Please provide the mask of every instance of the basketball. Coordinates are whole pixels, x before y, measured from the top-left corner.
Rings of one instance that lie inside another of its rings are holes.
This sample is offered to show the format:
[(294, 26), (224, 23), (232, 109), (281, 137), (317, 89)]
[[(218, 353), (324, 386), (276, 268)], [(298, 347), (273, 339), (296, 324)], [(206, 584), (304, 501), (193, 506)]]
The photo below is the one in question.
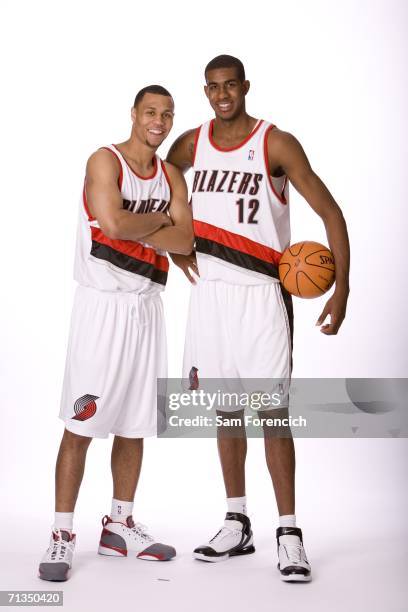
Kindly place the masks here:
[(303, 241), (290, 246), (284, 251), (279, 262), (279, 274), (280, 280), (286, 290), (292, 295), (303, 298), (314, 298), (322, 295), (330, 289), (334, 282), (335, 278), (335, 268), (334, 257), (330, 250), (322, 244), (310, 241)]

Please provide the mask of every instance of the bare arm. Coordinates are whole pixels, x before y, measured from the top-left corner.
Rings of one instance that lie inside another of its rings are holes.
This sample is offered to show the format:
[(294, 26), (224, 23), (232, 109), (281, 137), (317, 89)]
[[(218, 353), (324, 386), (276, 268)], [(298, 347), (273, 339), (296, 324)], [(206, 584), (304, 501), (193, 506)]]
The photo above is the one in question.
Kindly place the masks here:
[(191, 168), (193, 164), (194, 152), (195, 138), (197, 130), (195, 128), (187, 131), (177, 138), (170, 148), (166, 159), (170, 163), (174, 165), (181, 170), (184, 174)]
[(280, 169), (284, 171), (295, 188), (306, 200), (312, 208), (321, 218), (325, 226), (328, 242), (335, 259), (336, 281), (334, 294), (328, 301), (316, 324), (321, 325), (329, 313), (332, 321), (321, 328), (322, 332), (330, 335), (336, 334), (345, 316), (349, 289), (349, 273), (350, 251), (346, 223), (340, 208), (325, 185), (312, 169), (304, 151), (299, 142), (291, 134), (275, 129), (268, 134), (268, 146), (269, 162), (271, 173)]
[(144, 237), (143, 241), (153, 246), (176, 254), (184, 255), (188, 255), (192, 252), (194, 238), (193, 232), (191, 208), (188, 204), (188, 198), (187, 187), (183, 176), (179, 170), (170, 164), (166, 163), (166, 169), (169, 176), (172, 190), (169, 213), (173, 225), (168, 227), (164, 227)]
[[(167, 161), (176, 166), (180, 170), (185, 174), (193, 165), (195, 140), (197, 129), (192, 129), (187, 131), (177, 138), (170, 148), (169, 152), (167, 156)], [(174, 264), (178, 266), (184, 273), (190, 282), (195, 283), (194, 279), (191, 275), (189, 269), (192, 268), (197, 275), (198, 273), (194, 251), (192, 254), (192, 246), (189, 253), (184, 255), (169, 253)]]
[(86, 189), (88, 205), (90, 212), (97, 220), (103, 233), (111, 239), (138, 240), (160, 228), (171, 224), (170, 218), (164, 213), (135, 214), (123, 209), (123, 201), (118, 184), (119, 174), (119, 164), (112, 154), (102, 149), (97, 151), (89, 158), (86, 173)]

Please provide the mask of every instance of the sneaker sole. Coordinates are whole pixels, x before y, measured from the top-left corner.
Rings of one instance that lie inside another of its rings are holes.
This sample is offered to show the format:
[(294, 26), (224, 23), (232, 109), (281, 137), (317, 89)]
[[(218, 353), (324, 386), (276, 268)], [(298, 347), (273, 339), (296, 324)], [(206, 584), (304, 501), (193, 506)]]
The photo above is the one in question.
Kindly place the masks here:
[(98, 550), (98, 554), (106, 556), (125, 557), (127, 556), (127, 550), (123, 549), (119, 549), (114, 547), (109, 547), (101, 545), (99, 545)]
[(193, 557), (197, 560), (214, 563), (228, 560), (230, 557), (246, 555), (251, 554), (255, 552), (255, 547), (252, 545), (241, 550), (233, 551), (232, 552), (217, 556), (208, 556), (201, 553), (193, 553)]
[[(105, 556), (124, 557), (133, 556), (132, 551), (128, 551), (124, 549), (120, 549), (112, 547), (108, 547), (104, 545), (99, 545), (98, 554)], [(145, 561), (166, 562), (171, 560), (177, 554), (175, 554), (168, 558), (164, 558), (159, 555), (151, 553), (146, 553), (146, 554), (134, 552), (134, 555), (137, 559)]]
[(281, 575), (281, 580), (287, 582), (310, 582), (312, 578), (311, 575), (305, 576), (298, 574), (292, 574), (287, 576)]

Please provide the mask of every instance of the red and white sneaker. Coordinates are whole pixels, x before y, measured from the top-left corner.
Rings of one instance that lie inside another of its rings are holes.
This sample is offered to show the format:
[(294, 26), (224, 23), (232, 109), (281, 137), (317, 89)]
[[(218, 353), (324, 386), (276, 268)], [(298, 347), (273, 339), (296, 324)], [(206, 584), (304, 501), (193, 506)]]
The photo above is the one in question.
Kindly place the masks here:
[(98, 551), (99, 554), (113, 556), (128, 556), (129, 553), (135, 553), (137, 558), (144, 560), (167, 561), (176, 556), (176, 550), (171, 546), (156, 542), (154, 538), (146, 532), (147, 527), (139, 523), (134, 523), (132, 516), (127, 517), (126, 522), (119, 522), (113, 521), (109, 516), (104, 516), (102, 520), (103, 529), (101, 535)]
[(72, 566), (72, 561), (76, 540), (76, 536), (65, 530), (61, 530), (57, 528), (53, 528), (49, 546), (40, 563), (39, 568), (39, 577), (44, 580), (53, 581), (66, 581), (68, 578), (68, 573)]

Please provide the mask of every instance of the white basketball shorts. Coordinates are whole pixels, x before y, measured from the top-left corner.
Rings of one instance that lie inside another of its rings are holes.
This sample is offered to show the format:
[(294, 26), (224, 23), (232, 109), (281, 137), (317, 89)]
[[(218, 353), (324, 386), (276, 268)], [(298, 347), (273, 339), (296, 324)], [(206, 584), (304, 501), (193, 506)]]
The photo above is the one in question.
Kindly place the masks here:
[(240, 285), (226, 283), (220, 280), (210, 281), (199, 279), (191, 291), (183, 366), (183, 380), (190, 384), (190, 389), (201, 388), (199, 384), (201, 379), (218, 379), (223, 382), (223, 388), (232, 390), (238, 388), (245, 391), (272, 391), (277, 387), (276, 380), (290, 382), (291, 371), (292, 349), (293, 312), (291, 297), (286, 292), (283, 294), (279, 283), (252, 285)]
[(142, 438), (157, 435), (157, 378), (165, 378), (167, 374), (167, 350), (162, 301), (159, 295), (136, 294), (128, 292), (106, 292), (79, 285), (76, 291), (72, 315), (62, 394), (60, 415), (69, 431), (83, 436), (106, 438), (110, 433), (129, 438)]

